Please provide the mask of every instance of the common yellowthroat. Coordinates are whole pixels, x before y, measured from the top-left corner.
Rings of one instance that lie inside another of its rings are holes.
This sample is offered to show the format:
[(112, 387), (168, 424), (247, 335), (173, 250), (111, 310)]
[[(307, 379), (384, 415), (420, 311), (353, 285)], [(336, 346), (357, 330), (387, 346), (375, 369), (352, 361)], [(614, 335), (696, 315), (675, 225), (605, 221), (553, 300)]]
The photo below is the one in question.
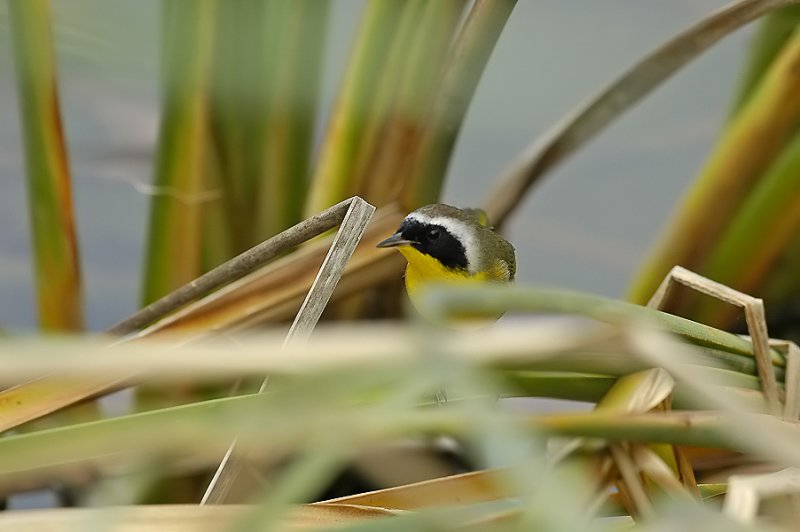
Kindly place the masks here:
[(503, 283), (513, 282), (516, 269), (515, 248), (490, 227), (483, 211), (472, 209), (460, 209), (446, 204), (431, 204), (411, 212), (402, 222), (396, 233), (378, 244), (380, 248), (396, 247), (408, 262), (405, 274), (405, 285), (411, 302), (420, 313), (426, 314), (420, 304), (420, 294), (431, 284), (498, 282)]

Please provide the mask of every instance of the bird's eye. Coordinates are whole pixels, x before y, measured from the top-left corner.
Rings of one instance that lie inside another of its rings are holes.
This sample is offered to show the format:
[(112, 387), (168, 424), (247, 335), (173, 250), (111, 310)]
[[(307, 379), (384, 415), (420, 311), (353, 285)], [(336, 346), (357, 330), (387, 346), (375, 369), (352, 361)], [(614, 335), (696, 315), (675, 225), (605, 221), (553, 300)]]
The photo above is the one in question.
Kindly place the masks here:
[(440, 235), (440, 229), (435, 227), (428, 230), (427, 236), (429, 240), (434, 240), (438, 239)]

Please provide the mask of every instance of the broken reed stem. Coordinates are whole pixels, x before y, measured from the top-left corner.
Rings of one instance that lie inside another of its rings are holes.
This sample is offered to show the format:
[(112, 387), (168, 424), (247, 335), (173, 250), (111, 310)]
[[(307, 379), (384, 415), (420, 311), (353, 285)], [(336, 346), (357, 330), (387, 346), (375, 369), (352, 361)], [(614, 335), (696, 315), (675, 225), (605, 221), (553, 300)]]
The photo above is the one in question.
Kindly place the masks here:
[[(284, 340), (284, 345), (302, 341), (308, 338), (315, 327), (350, 259), (362, 237), (376, 208), (359, 197), (354, 197), (347, 201), (347, 210), (334, 240)], [(200, 505), (223, 503), (247, 462), (249, 448), (237, 445), (238, 438), (234, 438), (223, 457), (201, 500)], [(265, 393), (269, 380), (265, 377), (258, 391), (259, 394)]]
[(107, 330), (107, 334), (121, 336), (129, 334), (159, 319), (180, 307), (216, 289), (257, 269), (283, 252), (325, 232), (341, 223), (354, 199), (350, 198), (339, 203), (314, 216), (303, 221), (246, 251), (145, 307)]

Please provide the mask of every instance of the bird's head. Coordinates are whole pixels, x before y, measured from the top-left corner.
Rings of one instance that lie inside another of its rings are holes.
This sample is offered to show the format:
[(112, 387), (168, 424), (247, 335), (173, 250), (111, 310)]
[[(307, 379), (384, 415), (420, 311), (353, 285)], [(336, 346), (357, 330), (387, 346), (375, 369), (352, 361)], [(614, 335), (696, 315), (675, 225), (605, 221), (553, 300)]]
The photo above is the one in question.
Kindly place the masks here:
[(473, 273), (478, 263), (479, 248), (477, 227), (479, 222), (475, 212), (441, 204), (433, 204), (419, 208), (408, 215), (401, 224), (396, 233), (377, 245), (382, 248), (395, 247), (411, 262), (417, 252), (436, 260), (448, 269)]

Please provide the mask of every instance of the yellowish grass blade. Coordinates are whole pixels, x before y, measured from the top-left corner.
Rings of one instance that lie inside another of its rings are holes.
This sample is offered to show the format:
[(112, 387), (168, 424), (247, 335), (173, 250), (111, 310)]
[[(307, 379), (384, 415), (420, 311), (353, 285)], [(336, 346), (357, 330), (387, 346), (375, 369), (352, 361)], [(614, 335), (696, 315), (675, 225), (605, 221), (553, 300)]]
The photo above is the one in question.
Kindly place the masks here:
[[(703, 269), (704, 274), (710, 278), (746, 293), (758, 294), (762, 292), (771, 270), (800, 231), (800, 134), (796, 134), (794, 139), (774, 162), (736, 212), (718, 242), (710, 251), (707, 265)], [(692, 316), (705, 323), (724, 326), (728, 323), (731, 313), (717, 305), (713, 306), (706, 300), (699, 300), (691, 311)]]
[(764, 74), (796, 28), (800, 26), (800, 6), (789, 6), (769, 14), (762, 19), (750, 47), (748, 60), (742, 76), (739, 88), (731, 109), (731, 119), (741, 109), (758, 86)]
[(51, 377), (44, 377), (0, 392), (7, 401), (5, 408), (0, 407), (3, 411), (0, 423), (0, 432), (19, 426), (39, 418), (58, 411), (87, 399), (93, 398), (123, 386), (125, 379), (70, 379)]
[(363, 506), (386, 508), (394, 510), (416, 510), (435, 506), (462, 505), (513, 497), (514, 494), (505, 478), (506, 473), (501, 470), (482, 470), (395, 487), (322, 501), (313, 506), (325, 506), (333, 504), (351, 504)]
[(642, 413), (652, 410), (671, 396), (675, 387), (675, 382), (664, 369), (656, 368), (625, 376), (617, 380), (615, 384), (597, 405), (598, 410), (619, 412)]
[[(102, 524), (104, 529), (120, 532), (166, 531), (175, 532), (218, 532), (224, 530), (234, 530), (242, 518), (257, 510), (257, 506), (233, 505), (200, 506), (194, 505), (142, 505), (126, 507), (34, 510), (21, 512), (4, 512), (0, 518), (0, 527), (9, 530), (64, 531), (84, 529), (92, 525)], [(297, 506), (279, 525), (270, 529), (276, 532), (321, 529), (336, 525), (349, 524), (373, 518), (391, 516), (391, 512), (376, 508), (367, 508), (350, 505), (330, 505), (326, 506)]]
[(49, 0), (11, 0), (9, 4), (10, 23), (14, 44), (16, 70), (26, 157), (28, 192), (35, 256), (37, 297), (40, 324), (44, 329), (59, 331), (76, 331), (83, 328), (80, 272), (69, 169), (58, 99), (55, 58), (53, 49)]
[(800, 124), (800, 69), (796, 68), (800, 60), (800, 31), (797, 31), (775, 60), (756, 91), (729, 126), (667, 230), (663, 239), (649, 257), (634, 281), (629, 293), (630, 300), (645, 303), (669, 270), (676, 264), (702, 272), (710, 248), (760, 177), (783, 149)]
[[(482, 470), (395, 487), (327, 500), (315, 503), (311, 506), (325, 506), (333, 504), (344, 504), (410, 511), (437, 506), (466, 505), (515, 497), (516, 495), (504, 477), (506, 473), (501, 470)], [(609, 497), (609, 504), (601, 511), (605, 515), (626, 515), (617, 494), (611, 493)], [(713, 497), (725, 493), (726, 486), (722, 484), (702, 484), (698, 486), (702, 498)]]

